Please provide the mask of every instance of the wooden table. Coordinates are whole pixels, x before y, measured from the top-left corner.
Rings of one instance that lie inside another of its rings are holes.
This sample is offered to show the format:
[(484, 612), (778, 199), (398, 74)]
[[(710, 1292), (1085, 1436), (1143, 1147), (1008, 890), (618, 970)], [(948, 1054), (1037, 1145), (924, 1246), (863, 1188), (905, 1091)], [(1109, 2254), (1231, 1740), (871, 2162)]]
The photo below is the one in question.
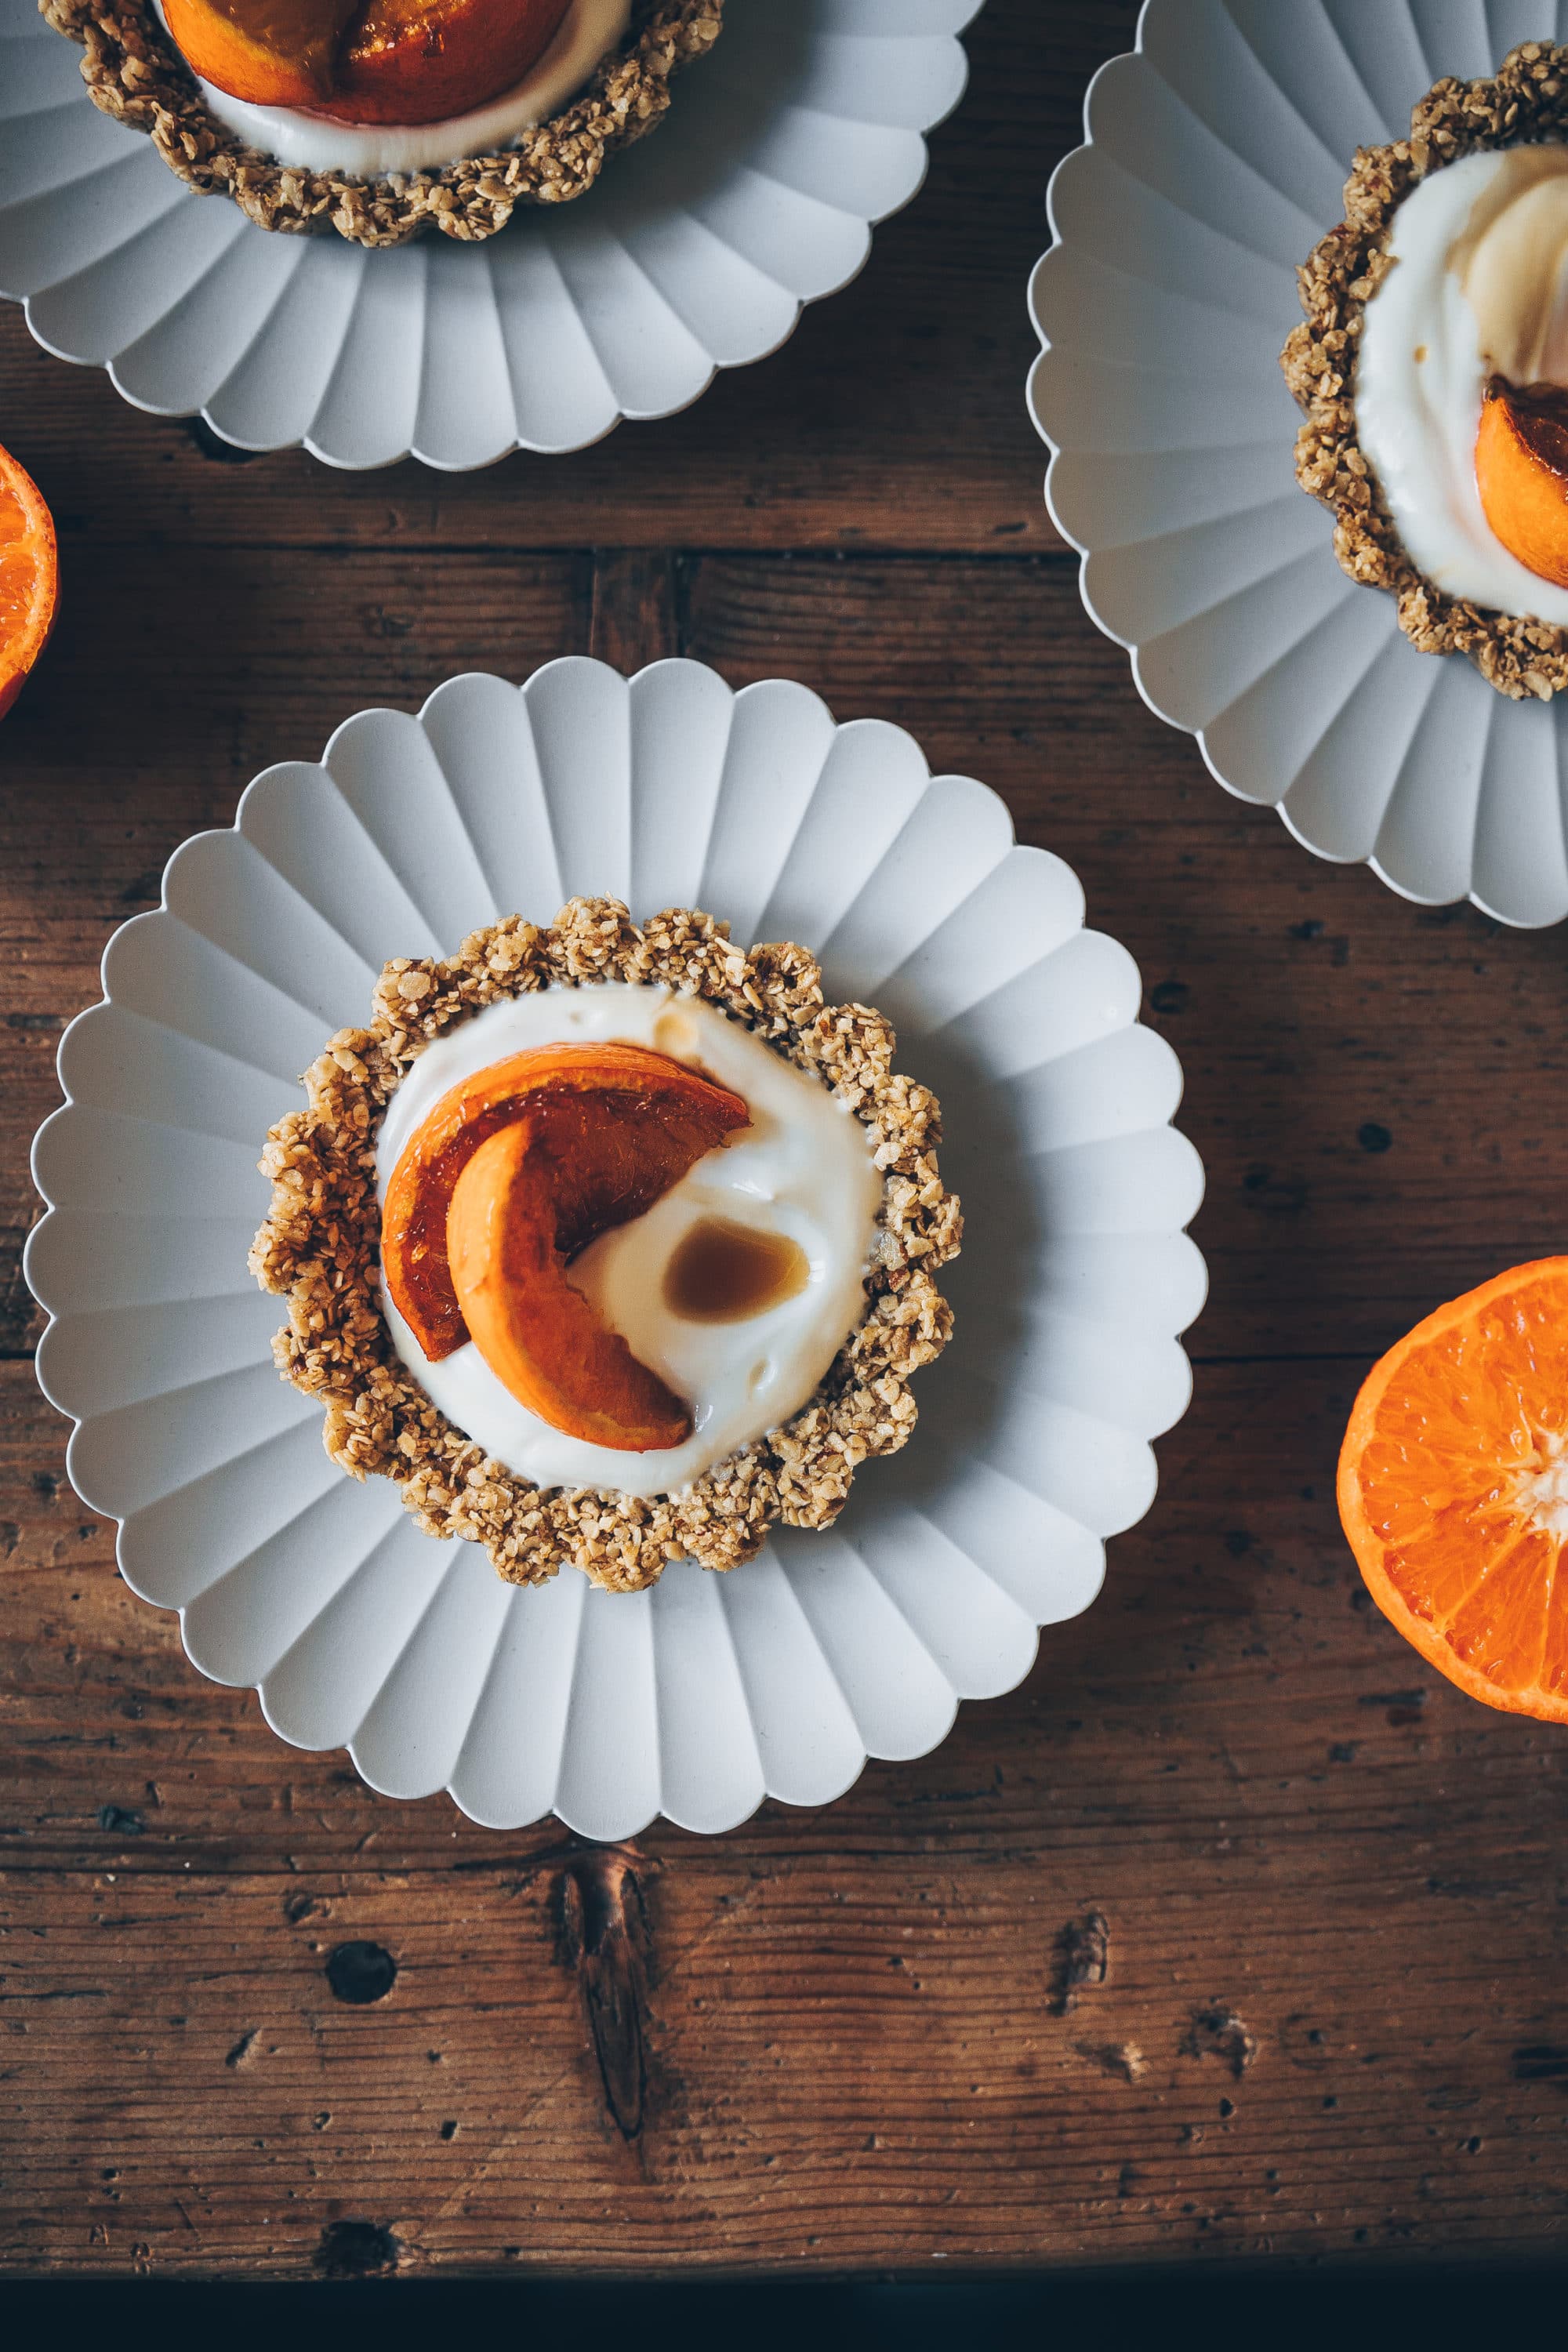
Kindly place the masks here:
[[(300, 454), (241, 462), (196, 427), (152, 420), (33, 345), (14, 309), (0, 314), (0, 436), (35, 472), (60, 522), (67, 596), (54, 648), (0, 739), (4, 1197), (3, 1706), (13, 1757), (3, 1811), (1, 2260), (25, 2271), (269, 2273), (768, 2266), (913, 2272), (1166, 2258), (1545, 2248), (1568, 2214), (1568, 1740), (1475, 1706), (1426, 1669), (1369, 1606), (1336, 1527), (1332, 1470), (1347, 1406), (1371, 1358), (1431, 1305), (1505, 1265), (1564, 1245), (1564, 933), (1511, 936), (1469, 910), (1416, 911), (1362, 870), (1332, 871), (1211, 782), (1194, 746), (1142, 709), (1122, 655), (1094, 630), (1039, 498), (1044, 457), (1024, 413), (1026, 276), (1046, 236), (1042, 195), (1095, 66), (1131, 40), (1134, 0), (994, 0), (972, 37), (973, 83), (915, 206), (879, 235), (869, 269), (772, 362), (721, 381), (693, 412), (563, 462), (518, 458), (479, 476), (332, 475)], [(845, 1801), (814, 1814), (771, 1804), (738, 1833), (704, 1841), (660, 1826), (624, 1851), (589, 1849), (553, 1824), (498, 1840), (451, 1807), (378, 1801), (338, 1755), (300, 1755), (184, 1661), (175, 1627), (116, 1580), (111, 1537), (65, 1483), (65, 1428), (36, 1391), (20, 1247), (34, 1213), (27, 1141), (58, 1098), (52, 1055), (117, 923), (155, 901), (163, 861), (271, 760), (313, 756), (341, 718), (373, 701), (409, 707), (466, 666), (511, 674), (588, 648), (625, 666), (689, 650), (733, 679), (798, 676), (846, 716), (881, 714), (1006, 795), (1022, 834), (1074, 863), (1096, 920), (1139, 958), (1149, 1018), (1180, 1051), (1210, 1192), (1196, 1232), (1213, 1271), (1190, 1416), (1161, 1448), (1162, 1492), (1146, 1526), (1113, 1544), (1105, 1593), (1007, 1700), (972, 1707), (927, 1761), (871, 1768)]]

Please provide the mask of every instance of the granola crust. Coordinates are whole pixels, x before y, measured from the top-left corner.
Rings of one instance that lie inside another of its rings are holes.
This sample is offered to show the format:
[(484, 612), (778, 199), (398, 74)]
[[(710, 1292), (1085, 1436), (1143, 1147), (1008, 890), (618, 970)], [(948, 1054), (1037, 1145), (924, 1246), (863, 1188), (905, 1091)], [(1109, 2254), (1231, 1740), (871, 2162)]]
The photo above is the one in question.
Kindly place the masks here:
[(1533, 40), (1513, 49), (1493, 79), (1439, 81), (1413, 110), (1411, 137), (1388, 146), (1359, 150), (1345, 191), (1345, 220), (1321, 241), (1298, 275), (1305, 322), (1292, 331), (1280, 359), (1288, 384), (1307, 416), (1297, 441), (1297, 479), (1335, 514), (1335, 555), (1352, 579), (1394, 593), (1401, 628), (1420, 651), (1466, 654), (1494, 688), (1512, 698), (1550, 698), (1568, 686), (1568, 630), (1490, 611), (1442, 593), (1417, 568), (1405, 550), (1358, 438), (1352, 385), (1365, 305), (1394, 267), (1387, 250), (1394, 213), (1426, 175), (1473, 152), (1568, 139), (1568, 48)]
[(331, 229), (364, 247), (399, 246), (431, 226), (459, 241), (485, 240), (505, 226), (519, 203), (556, 205), (579, 197), (597, 179), (608, 155), (652, 131), (669, 107), (669, 79), (683, 65), (709, 51), (721, 35), (724, 0), (636, 0), (631, 39), (604, 62), (584, 89), (564, 110), (522, 137), (518, 147), (433, 169), (372, 178), (282, 165), (246, 145), (211, 114), (189, 69), (163, 31), (152, 0), (38, 0), (39, 11), (51, 26), (85, 47), (81, 72), (95, 105), (115, 119), (149, 135), (169, 168), (197, 192), (227, 194), (261, 228), (294, 234)]
[[(263, 1287), (289, 1300), (289, 1321), (273, 1344), (283, 1377), (326, 1404), (326, 1450), (349, 1474), (397, 1479), (406, 1507), (429, 1535), (481, 1541), (504, 1580), (531, 1585), (574, 1563), (605, 1589), (628, 1592), (650, 1586), (676, 1556), (726, 1570), (755, 1555), (772, 1524), (826, 1528), (843, 1508), (858, 1463), (901, 1449), (917, 1420), (910, 1377), (946, 1346), (952, 1318), (933, 1277), (961, 1245), (962, 1213), (938, 1175), (939, 1107), (929, 1090), (893, 1071), (894, 1032), (876, 1011), (826, 1003), (817, 964), (795, 944), (735, 948), (724, 925), (701, 913), (672, 909), (638, 929), (617, 900), (576, 898), (544, 929), (513, 918), (471, 935), (448, 961), (394, 960), (383, 970), (369, 1028), (340, 1031), (305, 1077), (309, 1104), (273, 1127), (260, 1167), (273, 1182), (272, 1204), (249, 1260)], [(395, 1352), (380, 1305), (375, 1136), (384, 1107), (428, 1043), (489, 1004), (542, 988), (613, 981), (660, 984), (709, 1000), (832, 1089), (874, 1132), (884, 1184), (863, 1318), (809, 1402), (786, 1424), (740, 1450), (677, 1495), (647, 1500), (596, 1490), (540, 1489), (500, 1466), (437, 1409)]]

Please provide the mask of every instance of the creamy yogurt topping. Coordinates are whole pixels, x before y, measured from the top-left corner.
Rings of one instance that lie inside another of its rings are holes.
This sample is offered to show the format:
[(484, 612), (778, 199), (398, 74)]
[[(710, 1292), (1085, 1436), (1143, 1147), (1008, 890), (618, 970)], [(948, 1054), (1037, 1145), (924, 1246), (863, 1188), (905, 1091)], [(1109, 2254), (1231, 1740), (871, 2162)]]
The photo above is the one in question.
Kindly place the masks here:
[(1426, 177), (1397, 209), (1389, 249), (1396, 263), (1365, 309), (1356, 381), (1357, 432), (1405, 549), (1426, 576), (1448, 593), (1511, 615), (1568, 626), (1568, 590), (1538, 577), (1501, 545), (1487, 521), (1476, 479), (1475, 455), (1486, 383), (1496, 373), (1519, 384), (1568, 380), (1568, 149), (1555, 144), (1469, 156)]
[[(784, 1422), (807, 1401), (864, 1312), (863, 1285), (883, 1188), (869, 1129), (827, 1089), (712, 1006), (661, 987), (612, 983), (552, 988), (490, 1007), (428, 1047), (388, 1103), (376, 1153), (380, 1198), (406, 1144), (440, 1097), (467, 1076), (514, 1053), (554, 1043), (622, 1042), (644, 1045), (696, 1066), (747, 1100), (753, 1124), (728, 1146), (707, 1155), (644, 1216), (599, 1238), (577, 1259), (571, 1275), (609, 1327), (692, 1408), (693, 1433), (680, 1448), (637, 1454), (601, 1447), (553, 1429), (511, 1395), (469, 1342), (438, 1365), (431, 1363), (384, 1290), (383, 1304), (397, 1353), (444, 1414), (511, 1471), (543, 1487), (596, 1486), (644, 1497), (679, 1491), (731, 1453)], [(698, 1223), (714, 1216), (790, 1238), (803, 1250), (811, 1269), (804, 1289), (742, 1323), (681, 1321), (664, 1302), (668, 1262)]]
[(631, 19), (631, 0), (574, 0), (552, 42), (518, 87), (468, 115), (415, 126), (343, 124), (301, 110), (259, 107), (237, 99), (197, 77), (204, 98), (213, 115), (253, 148), (285, 165), (369, 177), (437, 167), (460, 159), (499, 152), (559, 111), (588, 79), (605, 54), (625, 37)]

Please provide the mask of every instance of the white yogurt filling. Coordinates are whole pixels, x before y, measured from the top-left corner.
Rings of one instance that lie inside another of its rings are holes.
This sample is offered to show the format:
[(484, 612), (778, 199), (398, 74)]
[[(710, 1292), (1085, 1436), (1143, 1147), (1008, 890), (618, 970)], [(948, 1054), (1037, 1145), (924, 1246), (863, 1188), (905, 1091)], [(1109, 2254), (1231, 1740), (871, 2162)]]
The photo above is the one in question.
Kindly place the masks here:
[(205, 100), (214, 116), (250, 146), (285, 165), (367, 177), (412, 172), (500, 151), (557, 112), (577, 93), (609, 50), (625, 38), (631, 19), (631, 0), (574, 0), (550, 47), (518, 87), (468, 115), (414, 126), (342, 124), (300, 110), (261, 107), (247, 103), (197, 77)]
[[(641, 1045), (697, 1066), (749, 1102), (753, 1126), (700, 1162), (644, 1216), (599, 1238), (575, 1264), (572, 1275), (606, 1324), (692, 1408), (693, 1433), (680, 1448), (637, 1454), (605, 1448), (554, 1430), (510, 1393), (470, 1341), (439, 1364), (431, 1363), (384, 1290), (383, 1303), (397, 1354), (446, 1416), (512, 1472), (543, 1487), (597, 1487), (645, 1497), (679, 1491), (736, 1450), (788, 1420), (810, 1397), (864, 1312), (864, 1284), (882, 1191), (870, 1130), (826, 1088), (712, 1006), (662, 988), (611, 983), (552, 988), (490, 1007), (428, 1047), (389, 1102), (377, 1148), (380, 1198), (406, 1144), (440, 1097), (467, 1076), (518, 1052), (559, 1042)], [(668, 1262), (697, 1223), (716, 1216), (795, 1241), (810, 1265), (805, 1289), (747, 1320), (728, 1324), (685, 1322), (664, 1303)]]
[(1501, 545), (1488, 522), (1477, 484), (1475, 455), (1486, 383), (1494, 372), (1518, 382), (1568, 379), (1568, 148), (1522, 149), (1467, 157), (1423, 179), (1396, 212), (1390, 247), (1395, 265), (1365, 309), (1356, 380), (1357, 433), (1407, 553), (1430, 581), (1450, 594), (1505, 614), (1568, 627), (1568, 590), (1540, 578)]

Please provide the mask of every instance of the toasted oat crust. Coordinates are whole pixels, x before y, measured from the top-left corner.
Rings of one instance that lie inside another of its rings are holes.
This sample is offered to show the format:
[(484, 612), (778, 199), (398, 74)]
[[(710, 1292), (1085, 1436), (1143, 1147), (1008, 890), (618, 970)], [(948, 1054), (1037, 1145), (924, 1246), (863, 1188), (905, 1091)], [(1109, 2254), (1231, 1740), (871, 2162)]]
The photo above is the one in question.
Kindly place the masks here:
[(1568, 686), (1568, 630), (1500, 614), (1444, 593), (1419, 571), (1402, 545), (1358, 437), (1352, 386), (1365, 305), (1394, 267), (1387, 247), (1397, 205), (1426, 174), (1475, 152), (1568, 140), (1568, 48), (1533, 40), (1513, 49), (1495, 78), (1469, 82), (1444, 79), (1414, 108), (1410, 139), (1358, 152), (1345, 192), (1346, 218), (1317, 247), (1298, 274), (1305, 323), (1291, 332), (1281, 359), (1286, 379), (1308, 419), (1297, 439), (1298, 480), (1336, 515), (1335, 553), (1351, 578), (1394, 593), (1403, 633), (1424, 653), (1465, 653), (1495, 688), (1512, 698), (1550, 698)]
[(604, 62), (584, 91), (556, 117), (525, 134), (517, 147), (430, 170), (370, 178), (285, 166), (245, 145), (211, 113), (184, 62), (164, 32), (151, 0), (38, 0), (40, 13), (53, 27), (86, 48), (81, 72), (96, 106), (115, 119), (148, 133), (170, 169), (198, 192), (227, 194), (262, 228), (291, 234), (333, 229), (346, 238), (370, 247), (401, 245), (431, 226), (460, 241), (489, 238), (504, 226), (519, 203), (561, 204), (580, 196), (597, 179), (608, 156), (652, 131), (669, 107), (671, 75), (712, 47), (721, 33), (724, 0), (637, 0), (630, 40)]
[[(674, 909), (638, 928), (616, 900), (574, 899), (546, 929), (512, 919), (470, 936), (449, 961), (395, 960), (384, 969), (369, 1028), (340, 1031), (305, 1077), (309, 1104), (272, 1128), (261, 1166), (273, 1183), (272, 1205), (249, 1261), (263, 1287), (289, 1299), (289, 1322), (273, 1345), (283, 1376), (326, 1404), (326, 1450), (351, 1475), (396, 1478), (407, 1507), (428, 1534), (482, 1541), (500, 1575), (512, 1583), (542, 1583), (570, 1562), (609, 1591), (641, 1591), (678, 1555), (725, 1570), (754, 1556), (773, 1523), (825, 1528), (841, 1511), (859, 1462), (902, 1448), (917, 1420), (910, 1377), (945, 1347), (952, 1319), (933, 1276), (961, 1245), (960, 1203), (942, 1184), (934, 1152), (941, 1116), (931, 1092), (893, 1071), (894, 1033), (874, 1010), (825, 1003), (818, 965), (794, 944), (737, 950), (723, 925), (700, 913)], [(380, 1304), (375, 1138), (383, 1108), (428, 1043), (487, 1005), (546, 986), (657, 982), (712, 1002), (838, 1094), (874, 1132), (884, 1186), (864, 1317), (808, 1404), (786, 1424), (736, 1453), (677, 1496), (646, 1500), (598, 1490), (542, 1490), (501, 1467), (438, 1411), (395, 1353)]]

